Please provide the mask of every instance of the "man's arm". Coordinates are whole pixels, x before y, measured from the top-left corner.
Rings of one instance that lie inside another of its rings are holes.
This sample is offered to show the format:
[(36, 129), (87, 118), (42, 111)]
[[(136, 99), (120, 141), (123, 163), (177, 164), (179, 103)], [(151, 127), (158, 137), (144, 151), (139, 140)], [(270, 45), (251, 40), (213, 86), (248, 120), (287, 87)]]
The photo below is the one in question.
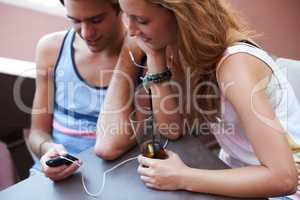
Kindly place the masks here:
[(138, 75), (138, 68), (131, 62), (129, 55), (129, 49), (135, 56), (136, 62), (140, 62), (143, 55), (142, 51), (128, 39), (127, 39), (124, 44), (120, 54), (118, 62), (113, 74), (98, 120), (97, 125), (97, 137), (96, 144), (94, 149), (96, 154), (103, 159), (111, 160), (116, 158), (129, 149), (135, 144), (135, 137), (133, 137), (129, 119), (129, 115), (133, 110), (133, 101), (134, 89)]
[(51, 137), (52, 123), (52, 116), (53, 94), (53, 89), (52, 70), (55, 64), (58, 55), (59, 49), (63, 39), (65, 33), (61, 32), (44, 36), (39, 42), (37, 46), (36, 55), (36, 67), (37, 71), (36, 84), (36, 88), (33, 105), (32, 114), (31, 125), (31, 129), (29, 139), (29, 143), (32, 150), (39, 158), (53, 146)]

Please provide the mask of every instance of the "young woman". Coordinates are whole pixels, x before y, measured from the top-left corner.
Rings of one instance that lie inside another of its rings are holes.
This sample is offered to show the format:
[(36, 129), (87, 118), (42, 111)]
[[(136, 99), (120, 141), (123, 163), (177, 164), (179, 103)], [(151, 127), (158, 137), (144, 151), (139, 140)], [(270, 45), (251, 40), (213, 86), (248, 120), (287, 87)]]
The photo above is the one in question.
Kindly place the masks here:
[[(283, 196), (295, 192), (297, 184), (297, 172), (286, 137), (286, 133), (295, 141), (299, 143), (300, 139), (299, 129), (300, 108), (291, 87), (270, 56), (249, 39), (249, 34), (237, 20), (223, 0), (120, 0), (120, 5), (125, 14), (125, 21), (130, 35), (134, 37), (140, 47), (147, 54), (148, 76), (162, 78), (167, 71), (176, 69), (175, 75), (181, 68), (186, 74), (179, 77), (177, 83), (184, 83), (191, 80), (191, 88), (187, 94), (192, 94), (192, 101), (185, 98), (184, 103), (193, 105), (193, 109), (185, 109), (186, 117), (192, 120), (199, 120), (203, 123), (207, 123), (221, 146), (220, 158), (233, 169), (218, 170), (194, 169), (184, 164), (176, 153), (168, 151), (169, 158), (165, 160), (152, 159), (140, 156), (138, 171), (142, 179), (148, 187), (163, 190), (183, 190), (239, 197), (260, 197)], [(158, 78), (157, 82), (149, 82), (152, 89), (166, 83)], [(198, 95), (202, 95), (200, 100), (194, 97)], [(185, 88), (189, 84), (182, 84)], [(193, 74), (188, 76), (189, 71)], [(207, 98), (203, 99), (204, 94)]]

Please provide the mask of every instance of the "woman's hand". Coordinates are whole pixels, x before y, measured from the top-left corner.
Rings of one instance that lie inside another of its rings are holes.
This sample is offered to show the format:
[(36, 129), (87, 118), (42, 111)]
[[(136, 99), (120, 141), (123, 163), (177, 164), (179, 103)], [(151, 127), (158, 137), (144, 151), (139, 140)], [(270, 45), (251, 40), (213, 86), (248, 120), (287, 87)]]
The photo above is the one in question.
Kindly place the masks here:
[(139, 165), (138, 169), (138, 173), (140, 174), (141, 179), (148, 187), (157, 189), (162, 190), (174, 190), (183, 189), (181, 181), (182, 172), (188, 168), (176, 153), (167, 150), (168, 158), (164, 160), (147, 158), (148, 157), (140, 156), (138, 158)]
[(300, 188), (300, 164), (298, 163), (296, 163), (297, 172), (298, 182), (298, 188)]
[(78, 163), (73, 163), (72, 164), (68, 166), (64, 165), (56, 167), (50, 167), (46, 165), (46, 161), (50, 160), (51, 159), (60, 155), (65, 155), (68, 153), (65, 149), (63, 145), (59, 144), (53, 144), (53, 147), (42, 156), (40, 160), (42, 170), (46, 177), (47, 177), (54, 181), (58, 181), (68, 177), (69, 176), (78, 169), (78, 165), (77, 164), (81, 165), (82, 164), (81, 161), (74, 161)]
[(160, 73), (166, 70), (167, 66), (166, 55), (166, 51), (167, 47), (166, 47), (159, 49), (155, 49), (150, 46), (150, 45), (139, 39), (135, 39), (136, 42), (139, 47), (144, 51), (147, 56), (147, 60), (148, 72), (151, 74)]

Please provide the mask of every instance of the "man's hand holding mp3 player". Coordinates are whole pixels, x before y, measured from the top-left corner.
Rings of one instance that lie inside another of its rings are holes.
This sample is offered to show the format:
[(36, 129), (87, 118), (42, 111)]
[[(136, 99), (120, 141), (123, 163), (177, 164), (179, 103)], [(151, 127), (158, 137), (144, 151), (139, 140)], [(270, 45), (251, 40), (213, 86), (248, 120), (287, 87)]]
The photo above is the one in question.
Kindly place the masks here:
[(47, 152), (41, 157), (40, 161), (42, 169), (42, 170), (47, 177), (54, 181), (58, 181), (63, 179), (73, 174), (82, 164), (82, 162), (77, 158), (68, 154), (68, 153), (63, 146), (64, 145), (56, 144), (55, 148), (53, 148)]

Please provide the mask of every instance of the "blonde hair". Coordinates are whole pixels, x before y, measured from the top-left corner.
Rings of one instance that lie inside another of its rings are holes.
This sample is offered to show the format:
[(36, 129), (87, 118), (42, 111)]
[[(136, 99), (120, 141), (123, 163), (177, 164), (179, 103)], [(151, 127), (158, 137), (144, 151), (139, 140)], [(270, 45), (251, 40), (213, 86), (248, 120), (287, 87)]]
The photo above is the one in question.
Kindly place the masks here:
[[(151, 3), (158, 4), (173, 12), (178, 26), (178, 46), (180, 59), (180, 63), (183, 68), (190, 67), (192, 71), (197, 73), (197, 78), (196, 82), (200, 83), (204, 81), (208, 81), (217, 85), (216, 74), (215, 72), (217, 63), (218, 63), (227, 47), (241, 39), (247, 39), (250, 34), (244, 22), (238, 21), (236, 15), (225, 0), (145, 0)], [(219, 99), (207, 99), (197, 103), (209, 110), (219, 110)], [(198, 91), (202, 95), (216, 94), (211, 87), (207, 86), (208, 87), (203, 87)], [(192, 118), (199, 117), (207, 117), (212, 120), (215, 118), (216, 113), (203, 116), (204, 113), (192, 113), (192, 115), (197, 114)]]

